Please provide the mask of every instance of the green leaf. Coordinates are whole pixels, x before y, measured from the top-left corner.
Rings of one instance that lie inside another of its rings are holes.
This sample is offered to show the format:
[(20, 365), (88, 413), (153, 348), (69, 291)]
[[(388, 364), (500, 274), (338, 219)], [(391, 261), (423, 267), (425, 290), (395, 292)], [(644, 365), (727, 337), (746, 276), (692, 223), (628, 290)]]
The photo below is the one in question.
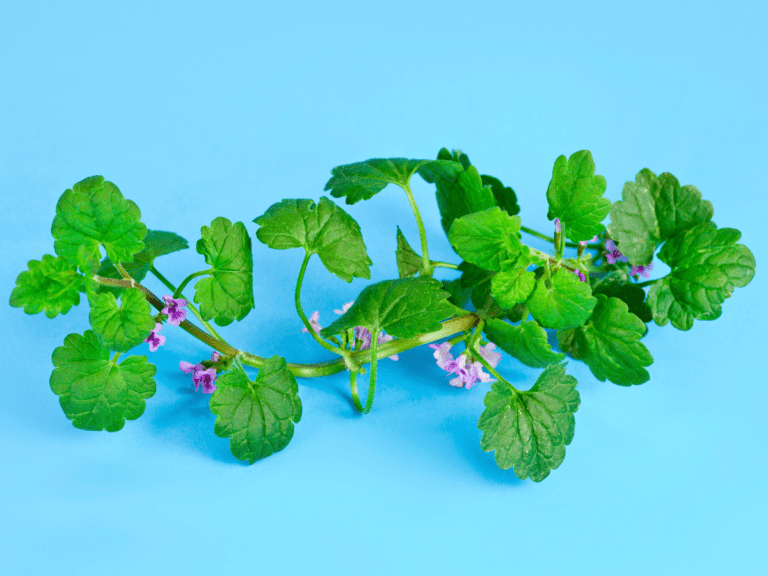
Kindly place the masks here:
[(483, 186), (481, 176), (475, 167), (470, 165), (452, 178), (438, 178), (435, 182), (437, 189), (436, 195), (439, 211), (441, 215), (441, 225), (448, 236), (451, 228), (456, 219), (497, 206), (491, 189)]
[(552, 352), (545, 330), (534, 321), (525, 321), (516, 326), (497, 319), (487, 319), (484, 330), (488, 338), (495, 343), (503, 350), (527, 365), (536, 368), (542, 368), (552, 364), (557, 364), (565, 358), (565, 354)]
[(560, 329), (571, 328), (582, 325), (590, 316), (597, 302), (593, 296), (588, 285), (567, 269), (562, 268), (555, 271), (552, 275), (552, 282), (551, 287), (546, 286), (545, 277), (539, 279), (528, 303), (530, 313), (540, 324), (546, 328)]
[(415, 172), (426, 174), (428, 178), (438, 178), (442, 176), (454, 177), (462, 167), (453, 161), (435, 160), (413, 160), (402, 158), (392, 158), (390, 159), (371, 159), (361, 162), (335, 167), (332, 171), (332, 177), (326, 184), (324, 190), (331, 191), (331, 195), (336, 198), (346, 197), (346, 204), (353, 204), (362, 200), (368, 200), (381, 191), (389, 184), (395, 184), (403, 188), (407, 187), (410, 179)]
[(646, 329), (645, 324), (636, 316), (628, 312), (627, 306), (622, 300), (598, 294), (598, 303), (587, 325), (557, 333), (561, 349), (573, 350), (575, 356), (586, 363), (595, 377), (602, 382), (607, 379), (616, 384), (626, 386), (643, 383), (649, 380), (649, 375), (645, 367), (652, 364), (653, 358), (647, 348), (639, 341)]
[(612, 222), (608, 227), (609, 233), (615, 240), (620, 251), (629, 258), (630, 263), (637, 265), (646, 265), (651, 261), (655, 250), (660, 244), (683, 231), (702, 223), (710, 221), (714, 211), (711, 203), (702, 199), (701, 193), (693, 185), (680, 186), (679, 181), (670, 173), (663, 173), (658, 177), (646, 167), (636, 175), (635, 181), (625, 183), (622, 193), (622, 200), (613, 204), (610, 214)]
[(666, 242), (659, 254), (659, 258), (671, 267), (671, 271), (667, 276), (653, 284), (649, 291), (647, 302), (651, 308), (655, 322), (662, 327), (670, 321), (674, 327), (681, 330), (690, 330), (694, 320), (714, 320), (722, 314), (721, 305), (731, 294), (734, 288), (746, 286), (753, 278), (755, 271), (755, 258), (747, 247), (737, 242), (742, 234), (737, 230), (729, 228), (718, 229), (713, 222), (705, 222), (683, 232)]
[(383, 330), (394, 337), (411, 338), (421, 334), (439, 330), (441, 326), (440, 321), (451, 315), (454, 308), (447, 303), (449, 294), (443, 290), (441, 282), (429, 277), (420, 277), (383, 281), (370, 285), (363, 289), (348, 311), (327, 327), (320, 331), (320, 335), (326, 338), (358, 326), (366, 327), (374, 334)]
[(442, 280), (442, 284), (443, 288), (449, 295), (448, 301), (459, 308), (464, 308), (468, 303), (473, 289), (462, 288), (461, 279), (458, 278), (451, 281)]
[(80, 301), (79, 290), (81, 286), (83, 277), (65, 258), (48, 255), (44, 255), (41, 261), (31, 259), (28, 263), (28, 270), (19, 274), (16, 280), (16, 285), (10, 297), (10, 305), (14, 307), (24, 307), (25, 314), (36, 314), (44, 310), (47, 318), (53, 318), (60, 314), (66, 314), (73, 305), (78, 305)]
[(502, 308), (512, 308), (515, 304), (525, 302), (530, 296), (534, 289), (536, 282), (534, 272), (525, 270), (530, 261), (522, 256), (514, 265), (503, 264), (501, 271), (493, 276), (491, 283), (491, 294), (497, 302)]
[(482, 174), (481, 178), (483, 187), (490, 187), (497, 205), (504, 210), (510, 215), (517, 215), (520, 211), (520, 207), (517, 202), (517, 198), (514, 190), (510, 187), (505, 187), (501, 181), (494, 177)]
[(603, 176), (595, 175), (595, 165), (590, 152), (583, 150), (573, 154), (566, 160), (565, 156), (558, 157), (554, 165), (552, 178), (548, 186), (547, 195), (549, 206), (548, 219), (559, 218), (565, 229), (566, 237), (575, 242), (588, 240), (602, 232), (606, 228), (601, 223), (610, 212), (611, 201), (602, 197), (606, 189), (606, 181)]
[(140, 222), (140, 210), (132, 201), (125, 199), (117, 187), (100, 176), (92, 176), (81, 181), (63, 193), (56, 206), (56, 214), (52, 227), (52, 234), (55, 239), (54, 248), (57, 254), (67, 259), (72, 265), (79, 265), (92, 258), (100, 259), (99, 246), (104, 246), (108, 257), (112, 260), (126, 263), (133, 261), (133, 255), (145, 248), (142, 241), (147, 231), (146, 226)]
[(398, 226), (397, 229), (397, 243), (396, 258), (399, 276), (401, 278), (413, 277), (423, 272), (423, 258), (415, 252), (410, 246)]
[(580, 398), (576, 388), (577, 383), (574, 377), (565, 374), (564, 364), (553, 364), (546, 368), (529, 391), (518, 391), (505, 382), (495, 382), (484, 398), (485, 409), (479, 419), (478, 426), (483, 432), (481, 447), (485, 452), (495, 450), (495, 460), (501, 469), (513, 467), (516, 475), (521, 479), (529, 478), (539, 483), (564, 461), (565, 447), (573, 440), (575, 425), (574, 413), (578, 410)]
[(204, 320), (213, 319), (220, 326), (228, 325), (234, 320), (242, 320), (254, 306), (253, 287), (253, 266), (250, 238), (244, 224), (240, 221), (233, 224), (226, 218), (217, 217), (212, 222), (210, 227), (203, 226), (201, 230), (202, 238), (196, 244), (197, 252), (205, 256), (206, 263), (212, 267), (211, 277), (204, 277), (196, 283), (194, 301), (200, 304), (200, 314)]
[(645, 292), (642, 288), (635, 284), (630, 283), (626, 271), (618, 270), (599, 280), (593, 287), (593, 295), (602, 294), (608, 297), (614, 297), (623, 301), (627, 306), (630, 313), (638, 317), (645, 323), (652, 321), (653, 317), (650, 307), (645, 302), (646, 296)]
[[(172, 232), (148, 230), (143, 242), (146, 247), (135, 255), (132, 262), (123, 264), (124, 269), (134, 279), (140, 282), (146, 277), (156, 258), (189, 248), (187, 240)], [(120, 279), (122, 277), (109, 258), (104, 258), (97, 273), (101, 277)], [(98, 292), (111, 292), (118, 298), (124, 289), (101, 285)]]
[(91, 307), (89, 318), (93, 330), (105, 347), (120, 352), (125, 352), (144, 341), (155, 326), (155, 321), (151, 313), (151, 307), (143, 292), (135, 288), (130, 288), (122, 292), (119, 307), (112, 293), (93, 294), (89, 296)]
[(509, 261), (516, 261), (523, 252), (523, 246), (518, 238), (521, 222), (519, 216), (510, 216), (498, 207), (494, 207), (483, 211), (470, 214), (456, 219), (451, 227), (449, 234), (449, 240), (462, 258), (466, 261), (490, 271), (500, 271), (503, 263)]
[(155, 366), (147, 362), (147, 356), (130, 356), (118, 364), (116, 358), (109, 360), (109, 350), (102, 346), (94, 332), (88, 329), (84, 334), (69, 334), (64, 341), (64, 346), (55, 348), (52, 357), (54, 368), (50, 378), (51, 390), (60, 397), (60, 404), (67, 418), (73, 421), (74, 427), (86, 430), (106, 430), (112, 432), (122, 429), (126, 420), (136, 420), (145, 410), (145, 399), (152, 397), (157, 389), (153, 377), (156, 372)]
[(240, 460), (247, 460), (251, 464), (285, 448), (293, 437), (295, 423), (299, 423), (302, 413), (302, 406), (295, 377), (291, 374), (284, 359), (276, 355), (265, 361), (253, 383), (241, 370), (234, 370), (221, 375), (216, 381), (216, 389), (211, 397), (209, 405), (211, 412), (217, 416), (214, 429), (216, 435), (223, 438), (230, 437), (230, 449), (233, 455)]
[(256, 233), (257, 239), (271, 248), (280, 250), (303, 247), (309, 254), (318, 254), (327, 270), (347, 282), (351, 282), (353, 277), (370, 278), (369, 266), (373, 263), (368, 256), (358, 223), (342, 209), (323, 196), (317, 205), (312, 200), (306, 199), (297, 200), (287, 199), (273, 205), (262, 215), (253, 220), (260, 226)]

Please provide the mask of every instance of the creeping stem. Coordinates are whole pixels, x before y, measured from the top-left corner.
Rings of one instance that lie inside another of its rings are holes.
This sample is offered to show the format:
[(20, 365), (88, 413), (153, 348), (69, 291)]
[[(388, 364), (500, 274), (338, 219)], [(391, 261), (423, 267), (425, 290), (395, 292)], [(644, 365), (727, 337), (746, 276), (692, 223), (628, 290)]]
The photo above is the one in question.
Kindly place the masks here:
[(419, 230), (421, 245), (424, 275), (431, 276), (433, 271), (433, 264), (429, 259), (427, 239), (425, 229), (419, 210), (412, 192), (409, 183), (405, 183), (402, 187), (407, 196), (416, 220), (417, 225)]
[(362, 412), (363, 414), (367, 414), (371, 411), (373, 404), (375, 392), (377, 372), (377, 344), (379, 332), (377, 330), (376, 333), (372, 334), (372, 338), (370, 351), (371, 355), (371, 364), (369, 378), (369, 388), (365, 406)]
[[(520, 229), (521, 231), (533, 236), (549, 242), (554, 244), (555, 241), (554, 238), (543, 234), (525, 226), (521, 226)], [(573, 242), (566, 242), (565, 245), (567, 247), (572, 247), (578, 248), (580, 244)], [(599, 249), (599, 245), (587, 245), (586, 248)]]

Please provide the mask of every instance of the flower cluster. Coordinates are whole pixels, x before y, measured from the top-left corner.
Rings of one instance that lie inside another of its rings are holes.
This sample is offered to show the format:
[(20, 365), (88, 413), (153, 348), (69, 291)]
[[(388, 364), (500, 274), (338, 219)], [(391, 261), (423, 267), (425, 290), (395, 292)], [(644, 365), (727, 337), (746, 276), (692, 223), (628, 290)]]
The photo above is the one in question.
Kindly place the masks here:
[(572, 272), (578, 276), (581, 282), (585, 282), (586, 281), (586, 277), (584, 273), (579, 270), (578, 268), (573, 271)]
[[(359, 326), (354, 328), (355, 338), (361, 341), (361, 345), (360, 350), (370, 349), (372, 342), (372, 336), (369, 330), (364, 327)], [(319, 311), (314, 311), (309, 318), (309, 322), (314, 331), (319, 333), (322, 327), (319, 323)], [(381, 331), (377, 339), (377, 344), (382, 344), (390, 341), (395, 338)], [(355, 301), (351, 301), (344, 304), (341, 309), (334, 310), (334, 313), (341, 315), (347, 312)], [(390, 359), (395, 361), (399, 360), (399, 355), (395, 354), (388, 357)], [(304, 327), (301, 332), (308, 333), (308, 329)]]
[(638, 274), (645, 278), (650, 278), (650, 272), (654, 266), (652, 262), (645, 266), (637, 266), (633, 265), (631, 266), (630, 275), (634, 276)]
[(607, 251), (606, 258), (609, 264), (614, 264), (618, 261), (627, 262), (629, 257), (624, 256), (618, 249), (613, 241), (609, 239), (605, 242), (605, 246)]
[[(450, 352), (451, 346), (450, 342), (445, 342), (441, 344), (429, 344), (429, 347), (435, 350), (433, 355), (438, 366), (450, 374), (457, 375), (449, 381), (450, 386), (469, 388), (473, 387), (478, 382), (491, 382), (495, 381), (484, 371), (481, 363), (468, 360), (466, 354), (461, 354), (456, 360)], [(478, 347), (478, 352), (494, 369), (501, 358), (501, 354), (494, 351), (496, 346), (493, 342), (487, 345)]]
[[(217, 377), (216, 369), (212, 367), (207, 369), (200, 363), (194, 365), (185, 361), (181, 361), (179, 365), (180, 370), (187, 374), (193, 373), (193, 381), (196, 393), (201, 385), (202, 391), (205, 394), (211, 394), (216, 390), (215, 381)], [(220, 356), (218, 352), (214, 350), (211, 359), (214, 363), (219, 360)]]

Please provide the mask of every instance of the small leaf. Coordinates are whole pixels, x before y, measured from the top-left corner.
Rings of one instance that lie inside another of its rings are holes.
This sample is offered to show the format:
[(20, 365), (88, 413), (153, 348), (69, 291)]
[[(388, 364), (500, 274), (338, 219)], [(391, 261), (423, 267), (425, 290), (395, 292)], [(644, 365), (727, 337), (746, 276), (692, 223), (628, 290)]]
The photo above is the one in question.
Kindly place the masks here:
[(483, 187), (490, 187), (491, 190), (498, 206), (510, 215), (517, 215), (520, 211), (520, 207), (517, 202), (517, 198), (514, 190), (510, 187), (505, 187), (500, 180), (494, 177), (482, 174), (481, 178)]
[(209, 402), (210, 411), (217, 416), (214, 429), (216, 435), (223, 438), (230, 437), (230, 449), (233, 455), (240, 460), (246, 460), (251, 464), (285, 448), (293, 437), (295, 423), (299, 423), (302, 413), (302, 406), (295, 377), (291, 374), (284, 359), (276, 355), (265, 361), (253, 383), (241, 370), (233, 370), (222, 375), (217, 379), (216, 388)]
[(595, 175), (595, 165), (590, 152), (583, 150), (573, 154), (566, 160), (565, 156), (558, 157), (553, 168), (553, 175), (547, 191), (547, 198), (549, 205), (548, 219), (559, 218), (565, 228), (566, 237), (575, 242), (588, 240), (606, 230), (602, 222), (609, 213), (611, 205), (610, 200), (602, 197), (606, 189), (606, 181), (603, 176)]
[(57, 203), (56, 212), (52, 227), (52, 234), (55, 239), (54, 248), (57, 254), (67, 259), (73, 265), (79, 265), (92, 258), (100, 259), (99, 246), (103, 245), (110, 260), (128, 263), (133, 260), (133, 255), (144, 248), (143, 240), (147, 231), (146, 226), (140, 222), (140, 210), (132, 201), (125, 199), (117, 187), (100, 176), (92, 176), (79, 182), (64, 192)]
[(396, 258), (399, 276), (401, 278), (413, 277), (423, 272), (423, 258), (415, 252), (410, 246), (398, 226), (397, 229), (397, 243)]
[(502, 265), (502, 270), (493, 276), (491, 284), (491, 294), (497, 302), (502, 308), (512, 308), (515, 304), (525, 302), (530, 296), (533, 291), (536, 284), (535, 275), (533, 271), (527, 271), (526, 267), (530, 261), (525, 258), (520, 258), (515, 265), (506, 266), (506, 263)]
[(525, 364), (535, 368), (542, 368), (552, 364), (557, 364), (565, 358), (565, 354), (552, 352), (545, 330), (534, 321), (525, 321), (516, 326), (497, 319), (487, 319), (484, 331), (488, 338), (495, 343), (503, 350)]
[(318, 254), (326, 269), (348, 283), (354, 277), (370, 279), (370, 266), (372, 262), (368, 256), (358, 223), (342, 209), (324, 196), (316, 206), (313, 200), (305, 199), (299, 200), (287, 199), (273, 205), (261, 216), (253, 220), (260, 226), (256, 233), (257, 239), (271, 248), (280, 250), (303, 247), (309, 254)]
[(123, 352), (127, 351), (144, 341), (155, 326), (155, 321), (151, 313), (151, 307), (143, 292), (135, 288), (129, 288), (122, 293), (119, 307), (112, 293), (94, 294), (89, 296), (91, 307), (89, 318), (93, 330), (97, 335), (104, 346), (112, 350)]
[(226, 218), (217, 217), (212, 222), (210, 227), (203, 226), (201, 230), (202, 238), (196, 244), (197, 252), (205, 256), (206, 263), (212, 267), (211, 277), (204, 277), (196, 283), (194, 301), (200, 304), (200, 314), (204, 320), (213, 319), (220, 326), (228, 325), (234, 320), (242, 320), (254, 306), (253, 287), (253, 266), (250, 238), (244, 224), (240, 221), (233, 224)]
[(627, 305), (617, 298), (609, 298), (602, 294), (598, 294), (598, 303), (587, 325), (557, 333), (561, 349), (573, 350), (575, 356), (586, 363), (595, 377), (602, 382), (607, 379), (616, 384), (626, 386), (643, 383), (649, 380), (649, 375), (645, 367), (652, 364), (653, 358), (648, 350), (639, 340), (645, 332), (645, 324), (636, 316), (628, 312)]
[(19, 274), (16, 280), (16, 286), (13, 290), (10, 299), (10, 305), (14, 307), (24, 307), (25, 314), (36, 314), (44, 310), (47, 318), (53, 318), (60, 314), (66, 314), (73, 305), (78, 305), (80, 301), (79, 291), (84, 277), (65, 258), (48, 255), (44, 255), (41, 261), (31, 259), (28, 263), (28, 270)]
[(413, 174), (418, 171), (432, 178), (437, 178), (444, 175), (451, 177), (455, 176), (462, 167), (453, 161), (435, 160), (411, 160), (403, 158), (392, 158), (390, 159), (372, 159), (361, 162), (335, 167), (332, 171), (332, 177), (326, 184), (324, 190), (331, 191), (331, 195), (335, 198), (346, 197), (346, 204), (353, 204), (362, 200), (368, 200), (381, 191), (389, 184), (395, 184), (405, 188)]
[(129, 356), (120, 363), (109, 359), (109, 351), (102, 346), (94, 332), (88, 329), (84, 334), (69, 334), (64, 341), (64, 346), (55, 348), (53, 355), (53, 364), (55, 368), (50, 377), (51, 390), (60, 397), (60, 404), (67, 418), (73, 421), (74, 427), (86, 430), (106, 430), (112, 432), (122, 429), (126, 420), (134, 420), (143, 414), (146, 406), (145, 399), (152, 397), (157, 389), (153, 377), (156, 372), (155, 366), (147, 362), (147, 356)]
[(615, 202), (611, 209), (611, 222), (608, 233), (616, 240), (619, 249), (634, 265), (646, 265), (651, 261), (655, 250), (661, 243), (684, 231), (702, 223), (710, 221), (713, 215), (713, 208), (711, 203), (702, 199), (701, 193), (694, 187), (689, 185), (681, 187), (678, 180), (670, 173), (663, 173), (658, 177), (651, 171), (645, 168), (636, 175), (635, 182), (626, 182), (622, 192), (622, 201)]
[(394, 337), (411, 338), (427, 332), (438, 331), (441, 327), (440, 321), (450, 316), (453, 312), (453, 308), (447, 301), (449, 294), (443, 290), (441, 282), (427, 276), (423, 277), (383, 281), (370, 285), (363, 289), (348, 311), (327, 327), (320, 331), (321, 336), (326, 338), (358, 326), (367, 327), (373, 335), (383, 330)]
[[(124, 270), (135, 280), (140, 282), (146, 277), (156, 258), (189, 248), (187, 240), (172, 232), (148, 230), (144, 240), (144, 249), (134, 255), (132, 262), (123, 264)], [(122, 277), (109, 258), (104, 258), (97, 273), (101, 277), (120, 279)], [(111, 292), (118, 298), (124, 289), (101, 285), (98, 292)]]
[(674, 327), (681, 330), (690, 330), (694, 320), (714, 320), (722, 314), (721, 305), (731, 294), (734, 288), (746, 286), (753, 278), (755, 271), (755, 259), (748, 247), (737, 243), (741, 234), (738, 230), (728, 228), (718, 229), (713, 222), (705, 222), (683, 232), (666, 242), (658, 257), (672, 268), (667, 276), (653, 284), (649, 291), (647, 302), (651, 308), (655, 322), (662, 327), (671, 321)]
[(562, 268), (555, 271), (552, 277), (552, 287), (547, 287), (544, 276), (539, 279), (528, 303), (530, 313), (540, 324), (546, 328), (560, 329), (571, 328), (584, 324), (592, 313), (597, 301), (591, 294), (589, 286), (568, 270)]
[(546, 368), (529, 391), (517, 391), (505, 382), (495, 382), (484, 398), (485, 409), (479, 419), (478, 426), (483, 432), (481, 448), (487, 452), (495, 449), (495, 460), (501, 469), (513, 468), (516, 475), (521, 479), (529, 478), (539, 483), (563, 462), (565, 455), (565, 448), (573, 439), (575, 427), (574, 413), (578, 410), (580, 398), (576, 388), (577, 383), (574, 377), (565, 374), (564, 364), (553, 364)]
[(449, 234), (449, 240), (462, 258), (466, 261), (490, 271), (500, 271), (503, 262), (516, 261), (523, 251), (523, 247), (518, 236), (521, 223), (519, 216), (510, 216), (498, 207), (494, 207), (483, 211), (470, 214), (456, 219), (451, 227)]

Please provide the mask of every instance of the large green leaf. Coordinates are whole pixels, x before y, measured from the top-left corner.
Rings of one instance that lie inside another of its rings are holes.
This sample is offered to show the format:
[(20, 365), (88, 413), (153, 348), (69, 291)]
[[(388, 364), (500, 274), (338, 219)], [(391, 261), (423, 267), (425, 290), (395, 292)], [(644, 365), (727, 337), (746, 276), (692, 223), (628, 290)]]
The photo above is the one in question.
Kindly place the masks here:
[(64, 258), (50, 255), (44, 255), (41, 261), (31, 259), (28, 263), (28, 270), (19, 274), (16, 280), (16, 285), (10, 297), (10, 305), (14, 307), (23, 307), (26, 314), (36, 314), (44, 310), (47, 318), (53, 318), (60, 314), (66, 314), (73, 305), (78, 305), (80, 300), (79, 292), (82, 282), (82, 275), (78, 273), (77, 269)]
[(353, 204), (362, 200), (368, 200), (381, 191), (389, 184), (395, 184), (403, 188), (407, 187), (410, 179), (417, 170), (428, 178), (453, 177), (461, 170), (461, 166), (453, 161), (437, 160), (416, 160), (401, 158), (371, 159), (361, 162), (335, 167), (332, 171), (332, 177), (326, 184), (324, 190), (331, 191), (331, 195), (336, 198), (346, 197), (346, 204)]
[(312, 200), (306, 199), (297, 200), (287, 199), (273, 205), (262, 215), (253, 220), (261, 227), (255, 232), (258, 239), (271, 248), (282, 250), (302, 247), (310, 254), (318, 254), (325, 267), (344, 281), (351, 282), (353, 277), (370, 278), (369, 266), (373, 263), (368, 256), (358, 223), (342, 209), (323, 196), (317, 205)]
[(565, 229), (566, 237), (575, 242), (587, 240), (602, 232), (605, 228), (602, 222), (609, 213), (611, 205), (610, 200), (602, 197), (606, 189), (606, 181), (603, 176), (595, 175), (595, 165), (590, 152), (583, 150), (573, 154), (566, 160), (565, 156), (558, 157), (554, 165), (552, 178), (548, 186), (547, 195), (550, 219), (559, 218)]
[(574, 413), (578, 410), (580, 398), (576, 388), (577, 383), (574, 377), (565, 374), (564, 364), (553, 364), (546, 368), (529, 391), (517, 391), (505, 382), (495, 382), (484, 398), (485, 409), (479, 419), (478, 426), (483, 432), (481, 446), (484, 451), (495, 450), (495, 460), (501, 469), (513, 468), (516, 475), (521, 479), (531, 478), (535, 482), (541, 481), (563, 462), (565, 455), (565, 447), (573, 440), (575, 425)]
[(143, 240), (147, 231), (146, 226), (140, 222), (140, 210), (132, 201), (125, 199), (117, 187), (100, 176), (92, 176), (79, 182), (62, 194), (56, 206), (56, 214), (52, 227), (52, 234), (55, 239), (54, 248), (58, 256), (64, 257), (74, 265), (80, 265), (91, 259), (100, 259), (99, 246), (103, 246), (110, 260), (127, 263), (133, 261), (133, 255), (144, 248)]
[(244, 224), (240, 221), (233, 224), (226, 218), (217, 217), (212, 222), (210, 227), (204, 225), (201, 230), (202, 238), (196, 244), (197, 252), (205, 256), (206, 263), (212, 267), (211, 276), (203, 278), (196, 283), (194, 301), (200, 304), (200, 314), (204, 320), (213, 319), (220, 326), (228, 325), (234, 320), (242, 320), (254, 306), (253, 287), (253, 265), (250, 238)]
[(88, 330), (83, 334), (69, 334), (64, 341), (64, 346), (56, 348), (53, 353), (53, 364), (55, 368), (50, 377), (51, 390), (60, 397), (60, 404), (67, 418), (71, 420), (76, 428), (88, 430), (106, 430), (112, 432), (122, 429), (126, 420), (136, 420), (145, 410), (145, 399), (152, 397), (157, 389), (153, 377), (156, 372), (155, 366), (147, 362), (147, 356), (129, 356), (118, 364), (116, 359), (109, 360), (109, 350), (102, 346), (94, 331)]
[(630, 263), (637, 265), (646, 265), (651, 261), (655, 250), (661, 243), (685, 230), (702, 223), (710, 221), (713, 215), (713, 207), (711, 203), (702, 199), (701, 193), (693, 185), (680, 186), (679, 181), (670, 173), (663, 173), (658, 177), (646, 167), (636, 175), (635, 181), (625, 183), (622, 193), (622, 200), (613, 204), (610, 214), (612, 222), (608, 227), (609, 233), (615, 240), (620, 251), (629, 258)]
[(484, 329), (486, 336), (503, 350), (527, 365), (536, 368), (541, 368), (561, 362), (565, 358), (565, 354), (552, 352), (545, 330), (534, 321), (524, 321), (517, 325), (512, 325), (499, 319), (487, 319)]
[(408, 243), (398, 225), (397, 230), (397, 240), (396, 259), (399, 277), (402, 278), (413, 277), (423, 272), (423, 260), (421, 256), (414, 251)]
[(736, 243), (742, 234), (737, 230), (729, 228), (718, 229), (713, 222), (705, 222), (683, 232), (666, 242), (659, 254), (659, 258), (671, 267), (671, 271), (667, 276), (653, 284), (649, 291), (647, 302), (651, 308), (655, 322), (661, 326), (671, 322), (674, 327), (681, 330), (690, 330), (694, 320), (713, 320), (721, 315), (721, 305), (731, 294), (734, 288), (746, 286), (755, 274), (755, 258), (746, 246)]
[(125, 352), (144, 341), (155, 326), (155, 321), (151, 313), (151, 307), (143, 292), (135, 288), (131, 288), (123, 291), (119, 306), (113, 293), (98, 293), (89, 295), (91, 307), (89, 318), (93, 330), (106, 348), (120, 352)]
[(462, 258), (466, 261), (490, 271), (500, 271), (503, 263), (510, 261), (514, 262), (523, 254), (524, 250), (518, 236), (521, 224), (520, 216), (510, 216), (498, 207), (493, 207), (486, 210), (466, 215), (454, 221), (449, 233), (449, 240)]
[(394, 337), (411, 338), (420, 334), (439, 330), (441, 326), (440, 321), (452, 315), (453, 308), (447, 301), (449, 294), (443, 290), (441, 282), (429, 277), (419, 277), (383, 281), (370, 285), (363, 289), (350, 308), (329, 326), (320, 331), (321, 335), (326, 338), (358, 326), (367, 327), (373, 335), (383, 330)]
[(562, 268), (555, 271), (552, 275), (551, 286), (547, 286), (544, 276), (539, 279), (531, 296), (527, 301), (530, 313), (541, 325), (547, 328), (560, 329), (571, 328), (582, 325), (590, 316), (597, 302), (593, 296), (588, 285), (567, 269)]
[(587, 325), (557, 333), (561, 349), (573, 351), (573, 355), (586, 363), (595, 377), (601, 381), (609, 380), (613, 383), (626, 386), (643, 383), (649, 380), (649, 375), (645, 367), (652, 364), (653, 358), (647, 348), (639, 341), (646, 329), (645, 324), (636, 316), (628, 311), (627, 305), (620, 299), (598, 294), (597, 298), (598, 302)]
[(217, 416), (214, 428), (215, 434), (220, 437), (230, 437), (230, 449), (233, 455), (240, 460), (246, 460), (251, 464), (285, 448), (293, 437), (295, 423), (299, 423), (302, 413), (302, 406), (295, 377), (291, 374), (284, 359), (276, 355), (265, 361), (253, 383), (240, 369), (222, 374), (216, 381), (216, 389), (211, 397), (209, 405), (211, 412)]

